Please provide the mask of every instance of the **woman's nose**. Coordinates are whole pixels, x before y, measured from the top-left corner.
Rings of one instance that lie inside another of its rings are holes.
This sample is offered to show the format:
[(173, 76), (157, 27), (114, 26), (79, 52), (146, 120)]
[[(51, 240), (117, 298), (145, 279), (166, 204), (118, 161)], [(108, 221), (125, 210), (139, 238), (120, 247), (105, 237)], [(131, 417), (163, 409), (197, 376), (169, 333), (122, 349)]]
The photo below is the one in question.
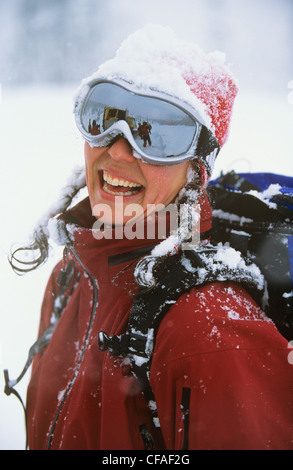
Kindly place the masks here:
[(115, 160), (119, 160), (129, 162), (129, 163), (134, 161), (136, 159), (133, 156), (131, 147), (128, 142), (125, 138), (122, 137), (114, 143), (109, 149), (108, 152), (111, 157)]

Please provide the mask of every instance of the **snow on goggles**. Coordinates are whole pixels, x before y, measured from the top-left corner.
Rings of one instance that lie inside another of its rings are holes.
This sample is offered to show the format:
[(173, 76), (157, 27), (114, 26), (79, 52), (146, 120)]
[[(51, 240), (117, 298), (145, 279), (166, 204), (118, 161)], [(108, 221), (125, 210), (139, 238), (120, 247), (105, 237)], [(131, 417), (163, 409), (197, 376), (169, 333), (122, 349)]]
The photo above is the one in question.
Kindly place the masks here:
[(155, 91), (150, 94), (142, 94), (130, 89), (130, 85), (120, 81), (103, 81), (92, 81), (85, 96), (76, 100), (74, 112), (77, 126), (86, 141), (92, 146), (111, 146), (117, 136), (122, 136), (127, 139), (133, 150), (133, 155), (148, 163), (163, 165), (176, 164), (188, 159), (199, 158), (206, 166), (209, 172), (215, 158), (220, 149), (218, 142), (212, 133), (201, 121), (199, 116), (192, 107), (176, 99)]

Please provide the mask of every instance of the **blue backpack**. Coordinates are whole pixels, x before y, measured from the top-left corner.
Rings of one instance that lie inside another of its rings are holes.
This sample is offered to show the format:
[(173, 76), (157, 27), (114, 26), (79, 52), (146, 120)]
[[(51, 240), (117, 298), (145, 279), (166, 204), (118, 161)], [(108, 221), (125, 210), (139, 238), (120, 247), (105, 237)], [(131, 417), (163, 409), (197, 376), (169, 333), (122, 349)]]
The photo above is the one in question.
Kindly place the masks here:
[(252, 260), (260, 269), (266, 281), (266, 302), (264, 306), (264, 311), (274, 322), (279, 330), (289, 341), (293, 339), (293, 177), (269, 173), (240, 173), (231, 172), (221, 176), (210, 183), (209, 190), (213, 206), (213, 234), (214, 242), (228, 243), (234, 248), (238, 250), (246, 257)]

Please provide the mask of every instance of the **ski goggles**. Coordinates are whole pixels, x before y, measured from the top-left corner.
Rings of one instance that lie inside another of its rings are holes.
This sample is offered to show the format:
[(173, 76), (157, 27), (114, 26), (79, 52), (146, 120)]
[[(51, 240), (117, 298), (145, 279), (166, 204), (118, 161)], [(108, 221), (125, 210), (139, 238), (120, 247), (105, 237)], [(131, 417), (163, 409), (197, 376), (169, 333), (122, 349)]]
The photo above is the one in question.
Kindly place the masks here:
[(210, 173), (210, 166), (209, 161), (213, 162), (220, 149), (218, 142), (210, 130), (201, 122), (201, 118), (192, 107), (174, 98), (155, 91), (143, 94), (131, 88), (130, 84), (120, 81), (95, 80), (89, 83), (87, 92), (76, 100), (74, 112), (77, 126), (85, 140), (93, 147), (110, 146), (120, 136), (126, 138), (133, 150), (133, 155), (145, 162), (153, 164), (164, 165), (176, 164), (189, 159), (199, 158), (205, 165)]

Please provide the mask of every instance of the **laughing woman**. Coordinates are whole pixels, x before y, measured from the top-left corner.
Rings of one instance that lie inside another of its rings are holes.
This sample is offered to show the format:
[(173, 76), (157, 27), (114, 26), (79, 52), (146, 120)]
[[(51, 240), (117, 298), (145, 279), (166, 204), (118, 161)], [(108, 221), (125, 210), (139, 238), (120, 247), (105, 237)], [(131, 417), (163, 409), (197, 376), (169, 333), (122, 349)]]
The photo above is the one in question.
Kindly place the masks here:
[[(243, 268), (243, 283), (233, 282), (240, 277), (225, 269), (208, 282), (202, 273), (178, 298), (168, 298), (168, 308), (155, 335), (151, 324), (133, 328), (129, 326), (130, 311), (140, 294), (165, 291), (169, 277), (176, 283), (195, 272), (202, 252), (210, 247), (212, 214), (206, 190), (215, 159), (227, 138), (233, 103), (237, 90), (236, 82), (220, 53), (206, 54), (195, 45), (179, 41), (168, 27), (148, 26), (124, 40), (113, 59), (101, 65), (96, 73), (83, 81), (76, 94), (74, 111), (78, 128), (84, 139), (85, 171), (76, 176), (51, 219), (36, 231), (33, 248), (41, 250), (36, 265), (46, 260), (49, 234), (55, 234), (64, 245), (64, 256), (51, 275), (43, 301), (39, 337), (32, 351), (34, 357), (32, 373), (27, 395), (27, 432), (29, 449), (141, 450), (146, 449), (293, 449), (292, 417), (293, 413), (293, 387), (292, 368), (287, 359), (287, 343), (243, 286), (259, 289), (259, 279), (253, 279), (249, 266)], [(179, 209), (200, 207), (197, 244), (189, 247), (190, 232)], [(71, 207), (72, 198), (85, 184), (89, 193), (86, 199)], [(164, 208), (176, 208), (179, 221), (175, 228)], [(162, 216), (168, 227), (165, 237), (157, 227)], [(149, 307), (146, 302), (145, 309), (136, 312), (137, 326)], [(129, 223), (143, 227), (140, 231), (125, 232)], [(164, 301), (158, 296), (153, 312), (154, 318)], [(146, 364), (150, 365), (142, 381), (139, 374)], [(142, 125), (149, 131), (146, 138), (142, 131)], [(212, 252), (225, 249), (218, 245)]]

